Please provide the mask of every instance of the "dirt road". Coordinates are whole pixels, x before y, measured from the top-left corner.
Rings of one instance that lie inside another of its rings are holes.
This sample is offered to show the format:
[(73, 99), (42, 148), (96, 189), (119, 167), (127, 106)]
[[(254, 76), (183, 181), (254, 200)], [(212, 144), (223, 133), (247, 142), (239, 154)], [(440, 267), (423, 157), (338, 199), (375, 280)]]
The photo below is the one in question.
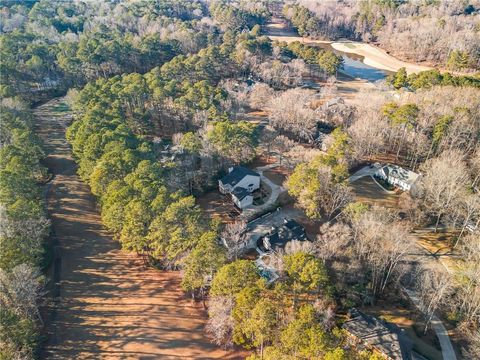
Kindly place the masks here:
[(151, 269), (144, 269), (138, 259), (120, 251), (118, 244), (103, 229), (95, 201), (88, 188), (76, 174), (76, 167), (65, 139), (65, 127), (69, 120), (69, 116), (60, 100), (56, 99), (38, 107), (35, 111), (37, 129), (45, 144), (48, 166), (55, 176), (47, 191), (49, 212), (57, 241), (58, 256), (54, 262), (58, 270), (55, 280), (59, 285), (56, 292), (55, 305), (51, 310), (52, 317), (48, 320), (49, 340), (45, 347), (43, 358), (54, 359), (231, 359), (242, 358), (241, 354), (222, 351), (209, 342), (204, 332), (206, 314), (195, 304), (185, 298), (179, 287), (179, 274), (174, 272), (162, 272)]

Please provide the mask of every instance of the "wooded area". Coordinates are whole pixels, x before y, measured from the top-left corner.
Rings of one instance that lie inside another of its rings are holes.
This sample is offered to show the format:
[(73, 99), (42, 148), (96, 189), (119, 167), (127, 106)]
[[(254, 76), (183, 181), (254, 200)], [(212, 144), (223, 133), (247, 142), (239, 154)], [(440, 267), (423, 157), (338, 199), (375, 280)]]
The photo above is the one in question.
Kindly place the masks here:
[[(45, 301), (45, 272), (51, 264), (50, 222), (46, 210), (44, 187), (51, 177), (44, 163), (44, 153), (34, 127), (31, 107), (61, 94), (65, 95), (73, 120), (66, 133), (80, 176), (96, 197), (104, 226), (126, 252), (141, 257), (145, 266), (182, 272), (181, 289), (208, 307), (208, 333), (214, 343), (225, 348), (241, 347), (252, 352), (248, 359), (381, 359), (374, 350), (354, 347), (342, 326), (349, 308), (371, 306), (401, 295), (407, 281), (425, 304), (423, 324), (426, 334), (436, 313), (447, 319), (458, 340), (457, 354), (471, 359), (480, 356), (480, 232), (480, 96), (478, 23), (480, 3), (439, 1), (416, 5), (403, 1), (277, 2), (247, 0), (94, 2), (42, 0), (25, 4), (13, 1), (2, 4), (0, 44), (1, 143), (0, 152), (0, 359), (38, 359), (43, 322), (39, 310)], [(198, 203), (234, 165), (250, 166), (267, 158), (285, 170), (284, 197), (256, 217), (260, 217), (284, 206), (299, 209), (315, 230), (311, 241), (292, 241), (282, 250), (268, 255), (268, 266), (280, 275), (271, 282), (242, 248), (253, 223), (245, 217), (227, 221), (222, 217), (209, 217)], [(407, 75), (404, 68), (355, 95), (355, 100), (343, 99), (337, 86), (344, 62), (342, 54), (299, 42), (283, 43), (269, 40), (265, 26), (273, 16), (280, 16), (302, 36), (332, 40), (344, 37), (374, 42), (402, 58), (469, 74), (456, 75), (436, 70)], [(421, 175), (410, 191), (398, 191), (372, 173), (371, 179), (386, 193), (399, 195), (396, 209), (358, 202), (352, 177), (363, 166), (372, 168), (378, 163), (393, 163)], [(418, 248), (415, 232), (419, 229), (453, 234), (447, 240), (449, 251), (459, 258), (453, 274), (427, 260), (417, 266), (411, 256)]]

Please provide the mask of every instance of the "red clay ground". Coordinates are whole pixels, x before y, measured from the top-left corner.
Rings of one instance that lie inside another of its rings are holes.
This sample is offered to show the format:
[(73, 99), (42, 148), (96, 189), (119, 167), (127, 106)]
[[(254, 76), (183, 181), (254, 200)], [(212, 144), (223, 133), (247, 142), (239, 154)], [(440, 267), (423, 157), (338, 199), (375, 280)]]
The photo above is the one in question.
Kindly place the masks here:
[(179, 287), (179, 274), (175, 272), (164, 272), (143, 268), (138, 259), (120, 251), (118, 243), (109, 236), (102, 227), (94, 197), (90, 194), (88, 186), (81, 181), (76, 174), (76, 167), (65, 139), (65, 123), (69, 120), (65, 113), (52, 112), (61, 100), (54, 100), (37, 108), (35, 112), (38, 131), (45, 143), (48, 166), (55, 175), (48, 192), (48, 205), (54, 231), (58, 240), (59, 251), (56, 263), (59, 270), (55, 279), (59, 285), (50, 318), (47, 322), (47, 329), (50, 335), (43, 354), (43, 358), (60, 359), (235, 359), (245, 357), (244, 353), (223, 351), (210, 343), (204, 332), (206, 316), (200, 305), (194, 304), (184, 296)]

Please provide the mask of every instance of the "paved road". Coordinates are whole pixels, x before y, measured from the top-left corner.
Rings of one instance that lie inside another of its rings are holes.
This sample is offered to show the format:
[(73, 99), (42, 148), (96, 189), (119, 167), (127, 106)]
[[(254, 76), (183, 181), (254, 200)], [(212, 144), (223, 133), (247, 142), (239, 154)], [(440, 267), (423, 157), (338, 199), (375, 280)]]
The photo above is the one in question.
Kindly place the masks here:
[(240, 354), (229, 353), (219, 349), (209, 342), (204, 333), (206, 313), (185, 297), (180, 288), (180, 275), (175, 272), (162, 272), (144, 268), (138, 259), (121, 252), (118, 244), (103, 229), (97, 207), (87, 185), (80, 181), (76, 173), (76, 167), (65, 139), (65, 128), (69, 120), (68, 113), (60, 113), (55, 110), (60, 100), (54, 100), (37, 108), (35, 112), (37, 130), (45, 144), (48, 166), (55, 176), (51, 184), (47, 195), (49, 214), (52, 220), (52, 227), (58, 239), (58, 256), (54, 262), (59, 270), (55, 279), (59, 285), (47, 324), (49, 340), (44, 349), (43, 358), (68, 360), (91, 359), (224, 359), (241, 358)]
[[(444, 326), (441, 320), (437, 316), (433, 316), (431, 322), (431, 326), (435, 332), (439, 340), (442, 352), (443, 360), (457, 360), (456, 355), (450, 340), (448, 333), (448, 331)], [(424, 308), (424, 304), (414, 291), (408, 289), (404, 289), (409, 297), (418, 309), (419, 308), (422, 312)]]
[[(433, 330), (435, 331), (440, 343), (442, 351), (442, 355), (445, 360), (457, 360), (449, 337), (448, 332), (439, 318), (436, 315), (432, 320), (431, 325)], [(419, 253), (410, 255), (411, 264), (427, 261), (434, 261), (436, 266), (440, 265), (436, 259), (432, 259), (429, 253), (422, 247), (418, 244)], [(365, 166), (348, 178), (350, 183), (366, 176), (370, 176), (376, 182), (372, 175), (377, 171), (377, 167)], [(417, 296), (414, 290), (410, 289), (404, 288), (408, 296), (419, 310), (423, 311), (424, 307), (421, 301)], [(377, 183), (382, 190), (386, 192), (389, 192), (382, 187)], [(411, 236), (416, 236), (414, 232)], [(428, 231), (433, 229), (424, 229)]]

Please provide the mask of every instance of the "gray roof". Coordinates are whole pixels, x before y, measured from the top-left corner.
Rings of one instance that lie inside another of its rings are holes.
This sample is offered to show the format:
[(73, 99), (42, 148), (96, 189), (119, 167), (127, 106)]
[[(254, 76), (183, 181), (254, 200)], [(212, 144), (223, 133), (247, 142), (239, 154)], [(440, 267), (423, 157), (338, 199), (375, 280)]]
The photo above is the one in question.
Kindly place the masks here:
[(244, 178), (244, 177), (248, 175), (257, 176), (259, 177), (260, 175), (252, 170), (242, 166), (237, 166), (233, 168), (231, 172), (230, 172), (220, 180), (222, 184), (227, 185), (227, 184), (233, 187)]
[(374, 317), (363, 313), (356, 309), (349, 310), (350, 320), (344, 323), (342, 327), (357, 338), (372, 346), (390, 358), (397, 360), (412, 360), (412, 341), (404, 331), (397, 326)]
[(416, 173), (396, 165), (387, 165), (382, 168), (384, 172), (387, 177), (395, 178), (399, 180), (401, 180), (410, 185), (413, 185), (420, 175)]
[(243, 200), (246, 196), (250, 195), (250, 192), (246, 189), (242, 187), (237, 187), (232, 191), (232, 195), (236, 197), (239, 201)]
[(289, 241), (296, 240), (302, 241), (307, 240), (305, 231), (304, 227), (293, 219), (284, 219), (284, 224), (280, 227), (277, 228), (267, 235), (257, 240), (257, 246), (264, 252), (268, 251), (265, 245), (265, 238), (268, 238), (272, 250), (276, 250), (285, 246)]

